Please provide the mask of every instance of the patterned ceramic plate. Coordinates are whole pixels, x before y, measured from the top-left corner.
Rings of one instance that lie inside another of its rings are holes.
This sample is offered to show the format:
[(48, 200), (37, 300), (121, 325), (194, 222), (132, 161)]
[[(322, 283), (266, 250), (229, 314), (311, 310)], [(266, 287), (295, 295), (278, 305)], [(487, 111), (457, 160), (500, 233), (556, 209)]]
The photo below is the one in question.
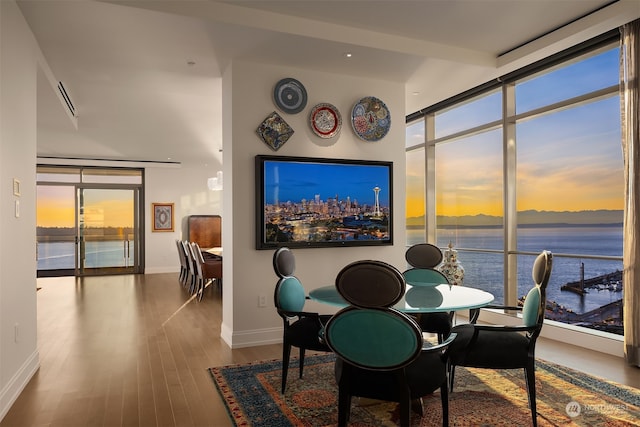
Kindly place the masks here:
[(277, 82), (274, 88), (274, 100), (277, 107), (286, 113), (293, 114), (300, 112), (305, 108), (307, 101), (307, 95), (305, 87), (298, 80), (291, 78), (286, 78)]
[(277, 151), (290, 138), (294, 131), (290, 126), (278, 113), (274, 111), (266, 117), (256, 130), (257, 133), (261, 139), (275, 151)]
[(310, 124), (312, 129), (315, 134), (322, 138), (329, 138), (333, 137), (339, 133), (342, 125), (342, 120), (341, 115), (335, 106), (327, 103), (320, 103), (313, 107), (310, 114)]
[(354, 131), (358, 137), (365, 141), (377, 141), (383, 138), (388, 132), (390, 128), (391, 122), (390, 112), (384, 102), (377, 98), (373, 97), (364, 97), (357, 102), (353, 107), (351, 119)]

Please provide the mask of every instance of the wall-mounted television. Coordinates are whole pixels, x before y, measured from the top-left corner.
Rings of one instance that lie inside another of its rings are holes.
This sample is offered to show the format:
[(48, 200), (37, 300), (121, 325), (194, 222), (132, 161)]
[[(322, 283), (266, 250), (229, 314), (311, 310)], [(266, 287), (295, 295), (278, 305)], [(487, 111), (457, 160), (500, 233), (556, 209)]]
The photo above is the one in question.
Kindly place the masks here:
[(271, 249), (283, 246), (294, 248), (367, 246), (393, 244), (393, 162), (384, 161), (356, 160), (258, 155), (255, 159), (256, 189), (256, 249)]

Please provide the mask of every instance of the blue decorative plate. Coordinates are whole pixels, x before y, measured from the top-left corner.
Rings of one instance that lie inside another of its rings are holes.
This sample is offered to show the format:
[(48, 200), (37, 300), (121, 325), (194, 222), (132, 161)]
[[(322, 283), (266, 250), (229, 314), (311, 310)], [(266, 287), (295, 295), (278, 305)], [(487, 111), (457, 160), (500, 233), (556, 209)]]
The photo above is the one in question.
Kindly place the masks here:
[(305, 108), (307, 101), (307, 95), (305, 87), (298, 80), (291, 78), (286, 78), (277, 82), (274, 88), (274, 101), (277, 107), (286, 113), (293, 114), (300, 112)]
[(389, 131), (391, 124), (391, 117), (388, 109), (384, 102), (377, 98), (373, 97), (364, 97), (357, 102), (353, 107), (351, 119), (354, 131), (358, 137), (365, 141), (377, 141), (383, 138)]

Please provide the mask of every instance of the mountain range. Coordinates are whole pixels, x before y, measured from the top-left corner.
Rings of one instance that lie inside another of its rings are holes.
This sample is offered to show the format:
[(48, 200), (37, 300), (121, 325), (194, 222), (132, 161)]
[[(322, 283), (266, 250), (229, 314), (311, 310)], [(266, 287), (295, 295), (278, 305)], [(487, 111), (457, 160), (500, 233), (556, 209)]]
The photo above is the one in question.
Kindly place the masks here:
[[(622, 225), (623, 221), (623, 210), (594, 210), (572, 211), (548, 211), (526, 210), (517, 212), (518, 218), (518, 224), (521, 226), (549, 226), (553, 225), (562, 226), (597, 225), (615, 226)], [(437, 223), (439, 227), (463, 226), (466, 227), (501, 227), (504, 219), (500, 216), (494, 216), (482, 214), (477, 215), (453, 216), (437, 216)], [(424, 216), (416, 217), (407, 218), (407, 228), (422, 227), (424, 223)]]

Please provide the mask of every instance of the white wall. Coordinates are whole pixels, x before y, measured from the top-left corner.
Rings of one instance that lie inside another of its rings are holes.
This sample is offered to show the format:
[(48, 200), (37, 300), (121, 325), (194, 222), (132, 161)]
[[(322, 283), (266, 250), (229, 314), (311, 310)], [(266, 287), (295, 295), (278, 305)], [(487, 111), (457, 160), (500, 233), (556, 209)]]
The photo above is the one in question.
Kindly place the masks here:
[[(39, 49), (27, 25), (14, 2), (2, 0), (0, 4), (0, 185), (0, 287), (0, 419), (4, 416), (39, 365), (37, 345), (36, 316), (35, 205), (36, 110), (36, 97)], [(20, 181), (20, 197), (13, 195), (13, 178)], [(19, 218), (15, 214), (15, 202), (19, 202)]]
[[(232, 217), (232, 221), (223, 226), (224, 231), (232, 233), (234, 247), (227, 247), (228, 240), (224, 240), (224, 305), (222, 338), (233, 347), (249, 346), (282, 341), (282, 325), (273, 305), (272, 298), (276, 277), (272, 267), (273, 250), (255, 250), (255, 210), (254, 157), (259, 154), (276, 154), (256, 135), (256, 129), (267, 115), (277, 109), (272, 100), (273, 87), (281, 78), (294, 77), (304, 84), (308, 95), (308, 103), (303, 112), (293, 115), (279, 112), (295, 131), (292, 137), (277, 151), (277, 155), (376, 160), (389, 160), (394, 162), (394, 245), (378, 247), (318, 248), (294, 250), (297, 267), (296, 274), (303, 282), (307, 291), (315, 287), (332, 284), (339, 270), (350, 262), (361, 259), (380, 259), (404, 269), (405, 165), (404, 84), (298, 69), (236, 61), (225, 76), (227, 88), (225, 95), (231, 97), (223, 123), (225, 130), (223, 138), (225, 173), (225, 202), (223, 219)], [(386, 137), (376, 142), (365, 142), (355, 136), (350, 123), (351, 110), (356, 101), (365, 96), (374, 96), (385, 102), (391, 113), (391, 128)], [(340, 135), (332, 139), (322, 139), (313, 134), (308, 123), (308, 116), (312, 107), (321, 102), (331, 103), (341, 112), (343, 123)], [(268, 306), (263, 308), (258, 307), (259, 294), (267, 296)], [(308, 308), (328, 312), (331, 308), (312, 304)], [(231, 164), (232, 172), (226, 170)]]
[[(174, 240), (179, 239), (187, 239), (187, 216), (192, 215), (222, 215), (222, 192), (209, 190), (207, 186), (207, 179), (215, 174), (221, 167), (218, 161), (213, 159), (203, 159), (203, 163), (195, 164), (183, 164), (178, 167), (145, 167), (145, 273), (179, 272), (179, 261)], [(174, 203), (174, 232), (152, 232), (152, 203)]]

